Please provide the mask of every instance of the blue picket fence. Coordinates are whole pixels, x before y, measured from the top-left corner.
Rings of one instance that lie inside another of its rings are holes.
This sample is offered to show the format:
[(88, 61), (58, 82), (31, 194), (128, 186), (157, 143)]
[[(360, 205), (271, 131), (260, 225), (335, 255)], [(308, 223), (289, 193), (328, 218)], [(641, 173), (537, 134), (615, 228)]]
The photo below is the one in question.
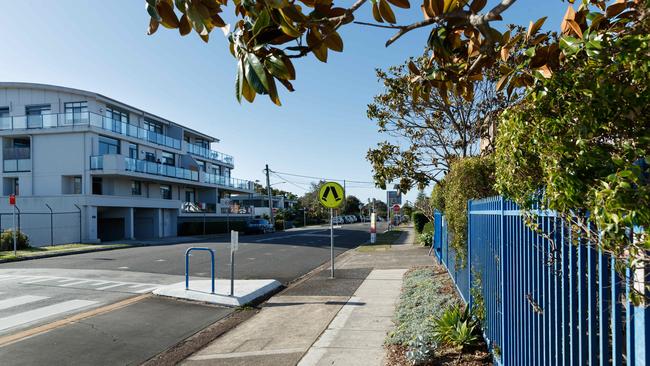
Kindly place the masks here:
[(485, 337), (498, 365), (620, 365), (635, 366), (650, 365), (650, 334), (649, 309), (642, 306), (636, 307), (626, 299), (634, 276), (636, 283), (647, 284), (648, 270), (629, 273), (623, 278), (613, 268), (614, 261), (608, 255), (585, 245), (578, 246), (570, 244), (578, 239), (552, 211), (536, 211), (537, 224), (542, 234), (532, 230), (526, 225), (518, 205), (499, 197), (468, 201), (468, 224), (467, 259), (464, 266), (458, 266), (455, 253), (449, 246), (449, 236), (444, 215), (436, 211), (434, 217), (434, 251), (437, 258), (447, 269), (464, 301), (471, 306), (473, 300), (471, 286), (479, 282), (486, 312), (484, 328)]

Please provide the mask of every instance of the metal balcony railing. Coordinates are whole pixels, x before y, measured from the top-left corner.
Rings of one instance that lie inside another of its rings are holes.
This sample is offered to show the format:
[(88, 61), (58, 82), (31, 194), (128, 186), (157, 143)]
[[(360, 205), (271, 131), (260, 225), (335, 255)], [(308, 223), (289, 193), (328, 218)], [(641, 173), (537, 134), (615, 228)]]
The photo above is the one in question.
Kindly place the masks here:
[(234, 165), (234, 160), (232, 156), (216, 151), (197, 145), (187, 143), (187, 152), (191, 154), (197, 155), (205, 158), (222, 162), (230, 165)]
[(103, 116), (92, 112), (82, 112), (80, 113), (66, 113), (22, 116), (4, 117), (0, 117), (0, 130), (35, 129), (44, 129), (77, 126), (92, 126), (123, 135), (154, 143), (160, 145), (180, 150), (181, 148), (181, 140), (148, 130)]
[(164, 164), (142, 160), (140, 160), (129, 158), (125, 158), (125, 170), (143, 173), (163, 176), (194, 181), (199, 181), (199, 172), (187, 169)]
[(30, 147), (8, 147), (3, 149), (3, 160), (31, 159)]
[(246, 180), (211, 174), (206, 173), (203, 177), (204, 183), (214, 184), (244, 190), (251, 191), (254, 189), (253, 182)]

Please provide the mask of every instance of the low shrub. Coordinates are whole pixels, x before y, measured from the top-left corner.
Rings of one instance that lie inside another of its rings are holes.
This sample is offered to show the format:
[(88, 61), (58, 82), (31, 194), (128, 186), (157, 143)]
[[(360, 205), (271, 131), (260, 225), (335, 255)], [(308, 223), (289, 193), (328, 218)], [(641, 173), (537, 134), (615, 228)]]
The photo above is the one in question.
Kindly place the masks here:
[(439, 277), (434, 279), (432, 268), (420, 268), (407, 273), (404, 279), (400, 301), (395, 314), (396, 328), (389, 333), (386, 339), (386, 344), (393, 344), (407, 347), (407, 358), (415, 364), (425, 364), (430, 361), (436, 348), (437, 344), (433, 337), (433, 324), (430, 320), (432, 315), (436, 317), (442, 314), (443, 310), (458, 301), (445, 290), (445, 286), (450, 285), (445, 281), (441, 281)]
[(412, 214), (412, 218), (414, 226), (416, 233), (422, 233), (424, 226), (427, 222), (429, 222), (428, 218), (422, 212), (418, 211), (417, 211)]
[[(13, 244), (13, 230), (9, 229), (0, 234), (0, 251), (10, 251), (14, 249)], [(20, 231), (16, 231), (16, 245), (18, 250), (26, 249), (30, 247), (29, 243), (29, 239), (27, 235)]]
[(283, 219), (277, 220), (276, 218), (274, 226), (276, 231), (281, 231), (285, 229), (284, 223), (285, 225), (285, 223)]
[(440, 344), (446, 345), (458, 348), (462, 351), (468, 349), (476, 348), (481, 344), (482, 340), (481, 329), (479, 321), (472, 315), (469, 307), (465, 306), (463, 308), (459, 305), (449, 307), (438, 317), (433, 319), (433, 338)]
[(433, 232), (431, 231), (425, 231), (418, 236), (418, 240), (419, 244), (426, 246), (428, 246), (432, 245), (433, 236)]

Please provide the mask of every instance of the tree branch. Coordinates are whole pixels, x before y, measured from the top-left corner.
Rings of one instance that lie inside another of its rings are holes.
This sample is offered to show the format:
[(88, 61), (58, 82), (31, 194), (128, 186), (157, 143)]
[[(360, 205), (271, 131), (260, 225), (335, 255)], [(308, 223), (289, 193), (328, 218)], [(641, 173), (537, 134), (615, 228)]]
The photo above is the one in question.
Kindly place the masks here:
[(469, 13), (463, 10), (459, 9), (449, 13), (443, 14), (439, 16), (426, 19), (422, 21), (418, 22), (405, 26), (401, 26), (399, 31), (386, 42), (385, 46), (388, 47), (403, 35), (412, 30), (430, 25), (435, 23), (439, 23), (445, 20), (458, 18), (463, 19), (469, 19)]
[(381, 28), (394, 29), (403, 29), (404, 27), (405, 26), (389, 25), (385, 25), (373, 23), (363, 22), (359, 21), (355, 21), (352, 23), (356, 24), (369, 26)]

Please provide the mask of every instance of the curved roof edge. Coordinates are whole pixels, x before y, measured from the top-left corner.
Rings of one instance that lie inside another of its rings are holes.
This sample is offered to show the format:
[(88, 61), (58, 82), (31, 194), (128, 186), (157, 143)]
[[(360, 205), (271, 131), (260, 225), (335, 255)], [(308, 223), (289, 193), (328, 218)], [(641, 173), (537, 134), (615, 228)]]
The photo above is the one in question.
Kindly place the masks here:
[(103, 99), (114, 103), (126, 106), (145, 115), (148, 115), (172, 124), (178, 125), (194, 133), (211, 139), (215, 142), (219, 142), (219, 139), (186, 126), (172, 121), (168, 119), (146, 111), (115, 99), (106, 96), (102, 94), (90, 91), (62, 86), (49, 84), (34, 83), (26, 82), (0, 82), (0, 89), (10, 88), (23, 89), (40, 89), (83, 95), (99, 99)]

